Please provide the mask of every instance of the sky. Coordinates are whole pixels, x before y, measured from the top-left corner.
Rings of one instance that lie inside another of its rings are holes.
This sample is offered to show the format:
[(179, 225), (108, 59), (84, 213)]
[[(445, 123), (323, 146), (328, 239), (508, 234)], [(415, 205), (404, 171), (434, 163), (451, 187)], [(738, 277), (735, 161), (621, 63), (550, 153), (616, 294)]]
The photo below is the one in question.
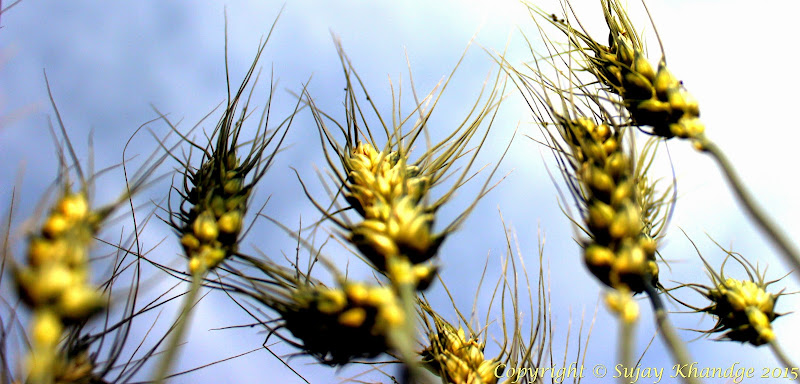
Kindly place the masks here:
[[(103, 3), (87, 1), (24, 0), (0, 18), (0, 181), (0, 201), (9, 202), (14, 187), (20, 200), (13, 219), (17, 244), (24, 243), (25, 220), (31, 216), (55, 177), (57, 161), (47, 119), (54, 118), (43, 76), (44, 69), (65, 126), (83, 162), (87, 160), (92, 136), (96, 169), (118, 164), (126, 141), (140, 125), (157, 117), (156, 108), (188, 129), (225, 99), (225, 18), (227, 14), (228, 62), (233, 83), (238, 83), (282, 6), (282, 12), (262, 58), (261, 97), (255, 104), (262, 105), (271, 73), (277, 85), (271, 108), (276, 117), (290, 114), (304, 85), (319, 107), (342, 119), (344, 79), (332, 36), (336, 35), (377, 104), (391, 114), (391, 86), (403, 85), (406, 110), (410, 110), (409, 66), (417, 92), (428, 93), (450, 72), (472, 40), (466, 56), (435, 110), (431, 126), (447, 126), (461, 120), (477, 97), (485, 80), (498, 70), (488, 53), (506, 49), (511, 64), (532, 60), (521, 34), (526, 34), (537, 48), (541, 38), (525, 7), (515, 1), (346, 1), (342, 0), (250, 1), (148, 1)], [(758, 201), (792, 239), (800, 238), (800, 210), (794, 173), (800, 124), (794, 117), (800, 80), (790, 72), (799, 55), (788, 43), (798, 34), (796, 19), (800, 5), (783, 1), (654, 0), (647, 2), (672, 70), (699, 101), (708, 134), (725, 151)], [(588, 321), (597, 312), (585, 365), (615, 365), (617, 322), (599, 302), (601, 287), (584, 268), (571, 225), (559, 208), (558, 193), (549, 174), (555, 171), (552, 155), (529, 137), (540, 135), (530, 111), (516, 91), (510, 88), (478, 162), (494, 166), (514, 133), (518, 131), (496, 175), (505, 177), (441, 248), (442, 279), (458, 288), (453, 299), (462, 311), (469, 311), (485, 261), (489, 258), (488, 278), (497, 278), (505, 251), (503, 223), (515, 229), (528, 271), (535, 274), (541, 230), (552, 300), (557, 350), (563, 352), (568, 328), (576, 332), (582, 313)], [(672, 269), (662, 268), (662, 281), (670, 287), (686, 281), (709, 283), (687, 236), (696, 242), (710, 265), (719, 266), (724, 255), (710, 238), (768, 267), (767, 279), (782, 277), (788, 268), (738, 206), (713, 161), (674, 139), (660, 152), (654, 172), (667, 180), (676, 175), (679, 200), (662, 249)], [(320, 215), (303, 195), (294, 168), (318, 196), (324, 196), (314, 170), (326, 168), (311, 113), (301, 110), (287, 136), (286, 145), (254, 196), (257, 203), (269, 199), (264, 212), (283, 223), (314, 220)], [(211, 330), (249, 321), (224, 295), (210, 294), (195, 311), (189, 340), (177, 369), (188, 369), (258, 348), (266, 335), (254, 329)], [(288, 383), (303, 382), (263, 349), (178, 378), (174, 382), (264, 382), (266, 377)], [(778, 365), (768, 349), (704, 339), (688, 329), (680, 333), (695, 358), (710, 367), (726, 367), (735, 362), (761, 371)], [(179, 245), (163, 223), (152, 221), (142, 239), (160, 262), (180, 266)], [(263, 221), (249, 240), (271, 256), (294, 253), (293, 239)], [(335, 371), (300, 357), (288, 361), (312, 383), (336, 382), (360, 370)], [(572, 4), (585, 26), (597, 36), (606, 36), (598, 1), (576, 0)], [(630, 1), (631, 17), (645, 35), (653, 63), (659, 56), (658, 44), (640, 2)], [(775, 321), (775, 330), (792, 357), (800, 353), (791, 314)], [(120, 173), (113, 170), (96, 185), (98, 201), (109, 201), (121, 191)], [(672, 364), (661, 341), (656, 339), (642, 361), (643, 366), (671, 368)], [(637, 351), (644, 351), (655, 329), (646, 302), (642, 301), (643, 314), (637, 330)], [(444, 224), (475, 197), (475, 182), (441, 211)], [(343, 266), (350, 261), (351, 275), (368, 279), (370, 273), (343, 249), (331, 247), (331, 257)], [(678, 328), (709, 329), (714, 321), (696, 315), (675, 313), (671, 316)], [(142, 205), (163, 199), (169, 182), (160, 182), (142, 194)], [(136, 136), (131, 150), (144, 156), (157, 148), (150, 135)], [(779, 300), (778, 312), (790, 312), (798, 305), (790, 295)], [(152, 293), (174, 284), (167, 275), (152, 281)], [(428, 295), (445, 307), (449, 304), (439, 284)], [(775, 285), (797, 292), (796, 277), (790, 276)], [(158, 136), (169, 132), (163, 121), (146, 124)], [(558, 14), (561, 7), (553, 0), (536, 3)], [(477, 299), (484, 307), (491, 293), (485, 286)], [(174, 317), (174, 307), (160, 314), (160, 324)], [(682, 293), (698, 306), (704, 303), (699, 294)], [(213, 130), (218, 112), (200, 127)], [(276, 346), (279, 354), (293, 353), (287, 346)], [(382, 380), (374, 372), (368, 380)], [(570, 351), (576, 346), (573, 332)]]

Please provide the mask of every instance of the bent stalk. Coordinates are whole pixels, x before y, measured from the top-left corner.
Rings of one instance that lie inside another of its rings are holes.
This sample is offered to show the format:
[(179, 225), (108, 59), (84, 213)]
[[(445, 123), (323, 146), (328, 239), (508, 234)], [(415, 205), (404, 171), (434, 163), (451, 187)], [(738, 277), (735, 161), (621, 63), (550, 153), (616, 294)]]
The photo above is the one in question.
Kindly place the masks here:
[(698, 142), (698, 146), (700, 150), (710, 155), (715, 161), (721, 169), (726, 179), (741, 205), (750, 217), (770, 240), (775, 246), (779, 248), (784, 259), (794, 271), (800, 270), (800, 253), (795, 247), (785, 234), (767, 215), (762, 208), (758, 206), (755, 200), (737, 174), (733, 166), (719, 147), (707, 138), (703, 137)]

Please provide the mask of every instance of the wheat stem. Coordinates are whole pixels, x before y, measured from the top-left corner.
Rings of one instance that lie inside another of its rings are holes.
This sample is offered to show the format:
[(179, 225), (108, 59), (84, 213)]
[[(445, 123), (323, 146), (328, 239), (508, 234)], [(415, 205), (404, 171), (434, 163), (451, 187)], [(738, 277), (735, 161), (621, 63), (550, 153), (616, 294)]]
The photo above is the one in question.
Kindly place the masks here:
[[(652, 284), (646, 282), (645, 290), (652, 304), (656, 320), (660, 333), (672, 356), (676, 363), (682, 365), (690, 365), (693, 361), (685, 345), (676, 332), (668, 318), (667, 312), (661, 299)], [(687, 377), (681, 377), (682, 381), (687, 384), (697, 384), (701, 383), (698, 379), (690, 375)]]
[(155, 375), (154, 380), (154, 384), (162, 384), (166, 378), (172, 363), (175, 358), (178, 347), (189, 323), (188, 319), (200, 289), (204, 273), (193, 273), (190, 288), (187, 293), (180, 314), (173, 329), (174, 333), (163, 358), (160, 359), (160, 363)]
[[(620, 361), (623, 365), (624, 369), (633, 369), (635, 366), (633, 359), (633, 355), (635, 346), (635, 321), (626, 321), (621, 315), (619, 319), (620, 327), (620, 340), (618, 345), (619, 351)], [(624, 384), (628, 384), (630, 379), (624, 375), (620, 375), (620, 383)]]
[[(417, 362), (417, 355), (415, 351), (416, 333), (417, 328), (416, 313), (416, 303), (417, 299), (416, 290), (416, 282), (410, 282), (393, 274), (389, 277), (397, 292), (398, 298), (404, 314), (404, 319), (403, 324), (399, 327), (390, 331), (388, 335), (390, 342), (394, 348), (398, 350), (400, 358), (404, 364), (405, 374), (403, 375), (409, 383), (415, 383), (420, 374)], [(398, 263), (408, 264), (408, 260), (403, 260)]]
[(780, 346), (776, 337), (769, 344), (770, 347), (777, 360), (785, 367), (791, 369), (797, 367), (788, 357)]
[(733, 166), (719, 147), (705, 137), (701, 137), (698, 142), (703, 151), (711, 155), (717, 163), (723, 172), (730, 186), (733, 190), (737, 198), (748, 214), (765, 233), (770, 240), (779, 248), (786, 261), (794, 271), (800, 270), (800, 253), (786, 236), (757, 204), (755, 200), (735, 171)]

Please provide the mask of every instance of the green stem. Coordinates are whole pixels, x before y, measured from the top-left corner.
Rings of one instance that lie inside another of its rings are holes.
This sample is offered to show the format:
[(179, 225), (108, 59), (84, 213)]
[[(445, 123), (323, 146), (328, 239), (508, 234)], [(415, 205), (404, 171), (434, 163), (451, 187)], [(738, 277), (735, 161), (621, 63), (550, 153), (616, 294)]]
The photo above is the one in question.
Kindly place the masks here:
[(154, 384), (162, 384), (167, 376), (172, 363), (176, 356), (177, 350), (187, 328), (188, 320), (190, 314), (197, 296), (199, 292), (204, 273), (194, 273), (192, 277), (190, 289), (186, 295), (181, 311), (175, 325), (170, 332), (174, 331), (168, 347), (163, 358), (160, 359), (160, 363), (154, 380)]
[[(404, 381), (408, 383), (415, 383), (420, 374), (415, 349), (417, 323), (416, 320), (416, 287), (413, 283), (409, 283), (404, 277), (395, 276), (390, 272), (390, 280), (397, 292), (401, 307), (404, 313), (404, 321), (403, 326), (389, 331), (388, 337), (391, 345), (399, 352), (399, 356), (404, 365), (405, 372), (403, 373)], [(410, 264), (408, 260), (404, 258), (394, 258), (389, 260), (389, 264), (396, 263), (399, 265), (396, 269), (391, 266), (387, 270), (410, 270)]]
[[(620, 336), (619, 351), (620, 361), (623, 365), (623, 369), (634, 369), (635, 367), (633, 360), (635, 325), (635, 321), (631, 322), (625, 321), (620, 314), (619, 318), (620, 328)], [(622, 374), (619, 379), (621, 384), (628, 384), (631, 379)]]
[(736, 173), (734, 168), (730, 162), (718, 146), (705, 137), (700, 137), (698, 141), (704, 151), (710, 154), (715, 160), (723, 172), (729, 184), (733, 190), (740, 203), (751, 217), (772, 242), (776, 246), (780, 249), (785, 261), (796, 271), (800, 271), (800, 254), (785, 234), (768, 218), (766, 214), (756, 203), (754, 199), (744, 185), (742, 181)]
[[(677, 334), (668, 318), (667, 313), (662, 301), (654, 287), (649, 283), (645, 283), (645, 290), (650, 300), (653, 307), (657, 325), (663, 340), (667, 346), (675, 362), (680, 365), (690, 365), (693, 361), (684, 343)], [(681, 377), (682, 381), (687, 384), (700, 384), (699, 380), (690, 375), (687, 377)]]
[(796, 368), (799, 366), (794, 365), (779, 345), (777, 339), (773, 339), (769, 344), (771, 349), (777, 360), (787, 368), (791, 369)]

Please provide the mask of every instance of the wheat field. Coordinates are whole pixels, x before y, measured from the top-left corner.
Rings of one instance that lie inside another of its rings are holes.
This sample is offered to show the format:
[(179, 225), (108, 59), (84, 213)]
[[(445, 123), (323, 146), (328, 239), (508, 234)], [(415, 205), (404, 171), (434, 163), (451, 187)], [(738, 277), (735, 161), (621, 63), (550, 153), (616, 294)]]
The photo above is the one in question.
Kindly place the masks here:
[[(237, 250), (285, 265), (320, 253), (352, 281), (381, 282), (402, 291), (389, 266), (380, 272), (358, 257), (358, 248), (347, 244), (347, 232), (329, 219), (317, 223), (324, 216), (306, 194), (328, 206), (337, 187), (325, 150), (341, 165), (318, 126), (320, 119), (346, 120), (348, 89), (355, 94), (381, 146), (386, 136), (368, 103), (373, 103), (390, 126), (394, 116), (418, 117), (417, 100), (442, 92), (412, 152), (412, 159), (459, 127), (475, 106), (492, 106), (477, 133), (431, 193), (435, 201), (466, 171), (466, 181), (439, 210), (433, 228), (439, 233), (468, 209), (472, 210), (434, 253), (439, 276), (424, 293), (429, 303), (446, 321), (458, 323), (454, 305), (469, 320), (475, 302), (476, 331), (486, 330), (486, 358), (499, 354), (503, 343), (502, 317), (513, 320), (515, 312), (491, 292), (498, 280), (514, 281), (507, 260), (515, 260), (521, 305), (516, 315), (526, 333), (540, 314), (548, 314), (547, 347), (541, 366), (565, 367), (576, 360), (587, 368), (583, 383), (612, 382), (621, 342), (619, 321), (604, 302), (607, 288), (584, 266), (581, 235), (564, 211), (578, 214), (552, 150), (542, 143), (552, 142), (511, 77), (534, 67), (532, 52), (547, 56), (545, 41), (566, 42), (565, 34), (517, 1), (366, 2), (300, 0), (286, 3), (247, 1), (177, 3), (144, 1), (120, 4), (23, 0), (0, 15), (0, 178), (3, 224), (9, 228), (4, 254), (0, 319), (4, 334), (2, 383), (26, 380), (28, 342), (22, 333), (35, 316), (19, 297), (12, 265), (25, 263), (28, 244), (58, 198), (59, 147), (75, 189), (81, 186), (79, 172), (98, 175), (92, 182), (92, 201), (98, 205), (116, 204), (92, 248), (89, 281), (96, 285), (108, 279), (116, 262), (126, 266), (110, 296), (114, 317), (123, 311), (131, 281), (139, 281), (139, 308), (153, 300), (165, 303), (133, 318), (121, 355), (166, 350), (172, 341), (163, 335), (179, 315), (191, 280), (184, 248), (165, 208), (177, 208), (178, 193), (168, 197), (171, 185), (184, 188), (180, 159), (197, 166), (227, 103), (226, 63), (232, 91), (237, 90), (265, 38), (269, 37), (250, 83), (255, 84), (240, 140), (245, 155), (257, 131), (262, 111), (269, 102), (269, 128), (279, 131), (262, 157), (275, 156), (251, 193)], [(789, 73), (797, 55), (789, 44), (797, 33), (792, 17), (800, 6), (781, 1), (650, 1), (647, 5), (672, 72), (700, 103), (705, 131), (725, 153), (760, 207), (794, 244), (800, 243), (800, 208), (791, 176), (799, 136), (792, 114), (799, 79)], [(676, 137), (660, 143), (648, 175), (675, 189), (675, 204), (659, 244), (659, 282), (668, 289), (686, 283), (713, 285), (697, 252), (718, 272), (728, 250), (739, 253), (770, 280), (781, 278), (793, 268), (743, 210), (713, 159)], [(238, 305), (249, 299), (210, 286), (233, 273), (211, 272), (187, 323), (185, 342), (170, 360), (169, 372), (184, 372), (168, 382), (297, 383), (402, 382), (400, 364), (350, 364), (333, 369), (288, 343), (268, 334), (254, 319), (275, 316), (268, 308), (249, 314)], [(692, 313), (673, 299), (664, 297), (669, 316), (692, 357), (703, 368), (754, 367), (754, 377), (743, 382), (783, 382), (791, 378), (759, 378), (784, 366), (767, 347), (718, 340), (696, 331), (714, 328), (713, 316)], [(645, 294), (634, 296), (640, 312), (633, 333), (633, 355), (641, 367), (662, 368), (670, 375), (675, 361), (657, 332), (649, 301)], [(769, 286), (773, 294), (783, 289), (772, 328), (790, 361), (800, 356), (794, 319), (798, 276), (792, 274)], [(600, 1), (573, 0), (568, 16), (606, 45), (608, 32)], [(628, 15), (642, 38), (653, 67), (662, 55), (654, 29), (640, 1), (627, 1)], [(127, 368), (114, 368), (105, 380), (135, 382), (154, 380), (163, 354), (156, 354), (131, 375), (114, 376)], [(671, 291), (680, 300), (702, 309), (709, 301), (689, 287)], [(357, 82), (347, 85), (337, 41), (370, 96), (366, 98)], [(125, 175), (134, 186), (136, 169), (153, 171), (128, 202)], [(564, 5), (554, 0), (531, 2), (548, 14), (564, 15)], [(335, 277), (322, 262), (311, 276), (335, 287)], [(745, 270), (729, 258), (725, 276), (747, 279)], [(105, 311), (99, 311), (87, 327), (102, 330)], [(591, 376), (595, 365), (609, 367), (605, 379)], [(409, 357), (402, 352), (376, 357), (378, 362)], [(705, 383), (729, 383), (729, 378), (702, 379)], [(641, 148), (648, 136), (639, 131), (636, 145)], [(82, 169), (72, 167), (71, 146)], [(304, 227), (302, 243), (291, 234)], [(474, 149), (491, 125), (479, 152)], [(546, 292), (546, 307), (536, 300)], [(429, 382), (442, 381), (426, 372)], [(420, 327), (412, 332), (424, 341)]]

